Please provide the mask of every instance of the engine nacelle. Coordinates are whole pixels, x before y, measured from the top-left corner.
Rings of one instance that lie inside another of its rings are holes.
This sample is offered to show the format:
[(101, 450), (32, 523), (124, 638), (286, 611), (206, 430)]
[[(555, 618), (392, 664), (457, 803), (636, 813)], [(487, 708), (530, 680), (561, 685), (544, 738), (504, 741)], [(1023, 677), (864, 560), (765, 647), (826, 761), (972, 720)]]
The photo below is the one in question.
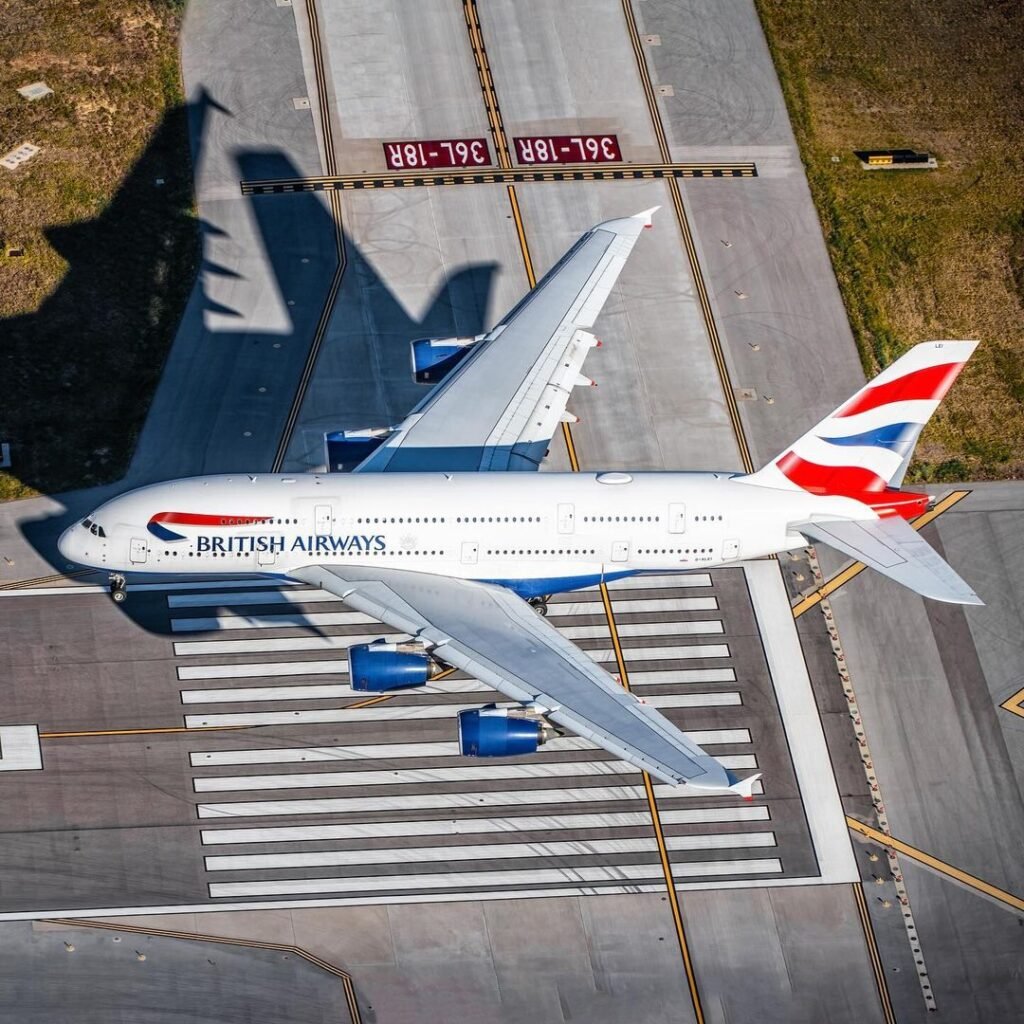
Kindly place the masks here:
[(451, 371), (485, 335), (480, 335), (473, 337), (438, 339), (425, 338), (412, 341), (410, 345), (414, 380), (420, 384), (435, 384)]
[(477, 757), (505, 757), (535, 753), (539, 746), (547, 740), (550, 726), (544, 719), (521, 709), (501, 709), (492, 705), (481, 709), (468, 710), (458, 713), (460, 754)]
[(344, 430), (324, 434), (325, 446), (325, 461), (328, 472), (345, 472), (351, 470), (365, 459), (383, 443), (391, 433), (391, 428), (367, 428), (360, 430)]
[(396, 644), (378, 640), (370, 644), (355, 645), (349, 649), (349, 666), (350, 684), (353, 690), (375, 692), (421, 686), (444, 669), (417, 644)]

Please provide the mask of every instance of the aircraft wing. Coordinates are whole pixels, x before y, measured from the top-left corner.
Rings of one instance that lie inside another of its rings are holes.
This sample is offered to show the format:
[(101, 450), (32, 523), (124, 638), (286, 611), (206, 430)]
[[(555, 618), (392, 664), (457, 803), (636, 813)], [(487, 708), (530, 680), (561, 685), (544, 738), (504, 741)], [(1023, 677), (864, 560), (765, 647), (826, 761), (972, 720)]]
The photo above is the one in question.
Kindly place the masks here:
[(871, 520), (836, 520), (793, 523), (792, 529), (814, 540), (828, 544), (923, 596), (949, 603), (982, 606), (982, 601), (971, 588), (905, 520), (898, 518)]
[(736, 780), (727, 770), (654, 709), (626, 691), (518, 596), (500, 586), (399, 569), (312, 566), (288, 574), (337, 595), (352, 607), (422, 640), (439, 659), (468, 673), (516, 702), (535, 702), (551, 720), (666, 782), (717, 790), (730, 789), (748, 798), (754, 779)]
[(566, 415), (566, 405), (572, 388), (593, 383), (580, 372), (588, 351), (598, 343), (588, 330), (594, 324), (643, 227), (650, 226), (654, 208), (629, 217), (601, 223), (582, 236), (528, 295), (442, 380), (385, 442), (356, 467), (355, 472), (536, 470), (545, 455), (551, 438)]

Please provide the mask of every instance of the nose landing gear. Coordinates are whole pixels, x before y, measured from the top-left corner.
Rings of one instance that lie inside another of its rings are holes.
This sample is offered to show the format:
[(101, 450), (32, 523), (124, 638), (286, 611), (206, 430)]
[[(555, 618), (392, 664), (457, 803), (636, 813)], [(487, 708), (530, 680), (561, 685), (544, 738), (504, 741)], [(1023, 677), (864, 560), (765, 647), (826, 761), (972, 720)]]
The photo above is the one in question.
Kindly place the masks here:
[(111, 573), (109, 580), (109, 586), (111, 598), (117, 603), (123, 603), (127, 598), (126, 578), (123, 574), (117, 573)]
[(546, 595), (529, 599), (528, 603), (540, 616), (545, 617), (548, 615), (548, 601), (551, 595)]

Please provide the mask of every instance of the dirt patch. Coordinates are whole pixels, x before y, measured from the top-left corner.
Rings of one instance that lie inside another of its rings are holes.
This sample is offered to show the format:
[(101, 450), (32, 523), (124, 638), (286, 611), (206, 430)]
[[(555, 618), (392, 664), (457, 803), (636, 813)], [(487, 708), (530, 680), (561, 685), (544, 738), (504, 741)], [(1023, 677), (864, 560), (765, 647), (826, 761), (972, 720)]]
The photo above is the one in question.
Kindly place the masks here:
[[(13, 471), (0, 473), (0, 499), (84, 486), (118, 478), (126, 467), (193, 278), (198, 256), (198, 229), (193, 209), (187, 135), (178, 66), (178, 37), (184, 0), (36, 0), (31, 5), (0, 0), (0, 152), (27, 141), (41, 147), (41, 153), (14, 172), (0, 170), (0, 372), (6, 392), (0, 410), (0, 439), (12, 443)], [(37, 79), (44, 79), (55, 93), (32, 103), (15, 90)], [(8, 259), (8, 249), (23, 253)]]

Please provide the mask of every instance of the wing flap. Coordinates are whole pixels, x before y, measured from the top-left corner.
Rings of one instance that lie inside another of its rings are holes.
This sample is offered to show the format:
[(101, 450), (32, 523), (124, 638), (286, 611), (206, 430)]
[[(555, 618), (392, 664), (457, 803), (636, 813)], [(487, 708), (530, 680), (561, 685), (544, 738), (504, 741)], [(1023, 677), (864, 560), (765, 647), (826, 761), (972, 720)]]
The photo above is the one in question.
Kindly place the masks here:
[(468, 673), (515, 701), (537, 703), (556, 722), (666, 782), (719, 790), (728, 789), (736, 780), (715, 760), (653, 708), (646, 705), (625, 690), (522, 600), (502, 587), (398, 569), (336, 568), (314, 565), (289, 574), (336, 594), (352, 607), (426, 642), (441, 660)]
[(897, 518), (871, 520), (844, 520), (812, 521), (793, 524), (792, 529), (814, 540), (828, 544), (925, 597), (949, 603), (969, 605), (983, 605), (982, 601), (973, 590), (905, 520)]

